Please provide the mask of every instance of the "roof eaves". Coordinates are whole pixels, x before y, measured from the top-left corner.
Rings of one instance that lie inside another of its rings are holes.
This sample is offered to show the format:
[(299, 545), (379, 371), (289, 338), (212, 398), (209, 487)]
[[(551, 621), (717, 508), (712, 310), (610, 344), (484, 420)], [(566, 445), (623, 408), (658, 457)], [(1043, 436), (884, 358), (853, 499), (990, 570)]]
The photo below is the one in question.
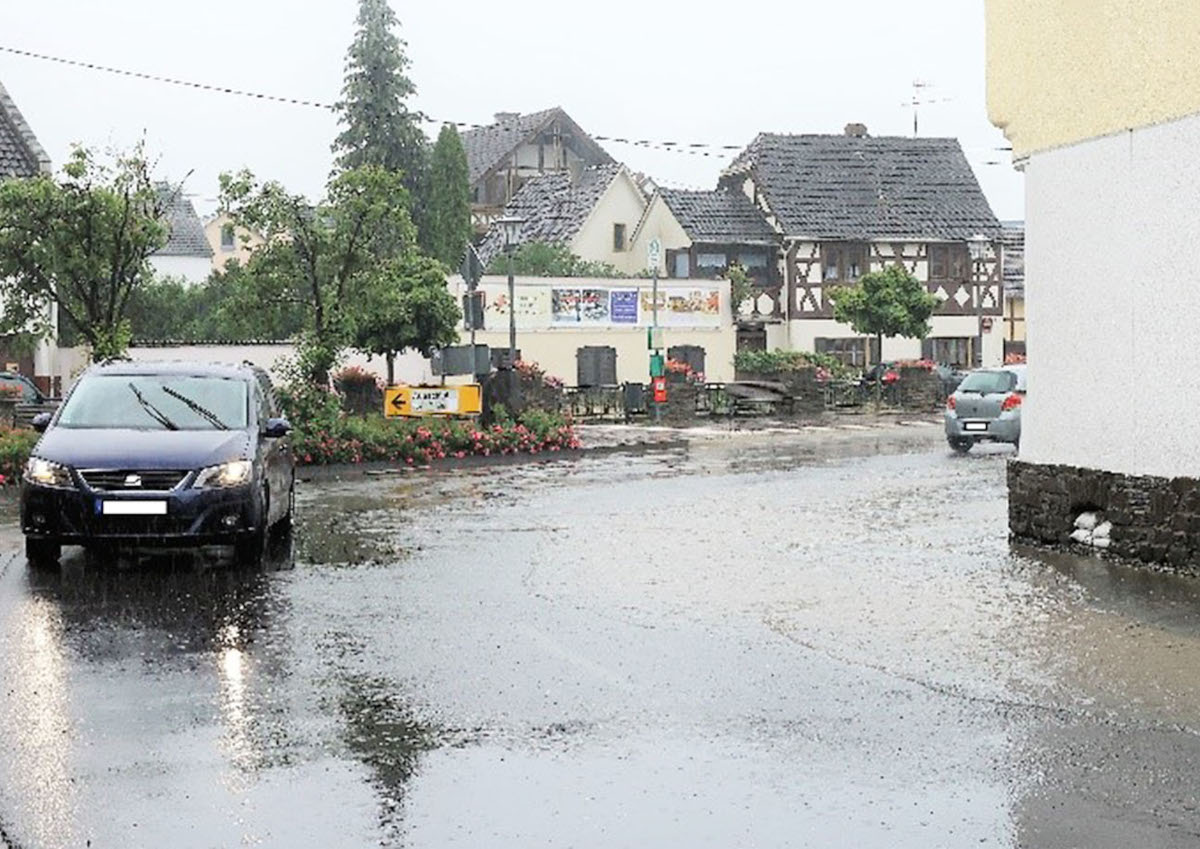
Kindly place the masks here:
[(38, 172), (42, 174), (50, 174), (52, 167), (51, 160), (5, 87), (0, 82), (0, 111), (12, 126), (25, 147), (28, 154), (35, 164)]

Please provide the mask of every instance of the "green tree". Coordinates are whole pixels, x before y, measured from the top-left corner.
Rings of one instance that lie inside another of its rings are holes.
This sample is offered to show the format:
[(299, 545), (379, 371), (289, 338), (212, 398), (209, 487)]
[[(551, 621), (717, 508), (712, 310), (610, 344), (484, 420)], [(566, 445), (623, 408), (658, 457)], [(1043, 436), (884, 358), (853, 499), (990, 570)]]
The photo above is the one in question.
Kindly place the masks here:
[(393, 262), (416, 251), (415, 232), (408, 210), (408, 196), (400, 174), (374, 165), (343, 172), (330, 182), (326, 199), (313, 207), (303, 196), (289, 194), (279, 183), (258, 184), (249, 172), (221, 176), (222, 207), (241, 226), (261, 232), (266, 242), (255, 250), (243, 272), (250, 283), (239, 288), (240, 296), (225, 303), (228, 310), (252, 311), (264, 304), (278, 306), (293, 305), (303, 313), (304, 329), (301, 340), (309, 379), (324, 386), (342, 351), (352, 343), (357, 322), (362, 318), (367, 300), (390, 272)]
[[(864, 274), (856, 286), (833, 288), (828, 294), (834, 305), (834, 317), (838, 322), (849, 325), (858, 333), (875, 337), (881, 358), (883, 339), (897, 337), (923, 339), (930, 333), (930, 318), (940, 302), (918, 280), (901, 265), (891, 265), (881, 271)], [(876, 382), (876, 407), (880, 407), (882, 392), (882, 368)]]
[(735, 322), (739, 316), (742, 305), (754, 295), (754, 287), (753, 280), (748, 272), (740, 263), (734, 262), (728, 268), (726, 274), (730, 283), (732, 312)]
[(434, 349), (455, 343), (458, 339), (457, 326), (462, 314), (447, 288), (444, 268), (437, 260), (414, 253), (392, 263), (376, 278), (374, 290), (367, 297), (361, 318), (356, 327), (354, 348), (370, 355), (380, 355), (386, 357), (389, 386), (395, 383), (394, 363), (396, 355), (413, 348), (428, 357)]
[[(535, 277), (573, 277), (622, 278), (623, 274), (610, 264), (584, 260), (572, 253), (566, 244), (551, 242), (525, 242), (517, 247), (513, 255), (514, 274)], [(500, 252), (489, 263), (487, 273), (495, 275), (508, 274), (508, 257)]]
[(466, 154), (459, 133), (453, 125), (447, 124), (442, 129), (433, 150), (430, 172), (428, 205), (426, 217), (428, 236), (424, 241), (430, 254), (452, 269), (458, 268), (472, 234), (469, 176)]
[(0, 182), (0, 301), (4, 302), (0, 329), (7, 332), (28, 331), (43, 335), (53, 332), (53, 308), (57, 308), (59, 321), (90, 347), (95, 361), (122, 354), (129, 342), (130, 332), (126, 312), (131, 295), (151, 277), (149, 257), (167, 243), (168, 229), (163, 219), (164, 201), (154, 182), (141, 145), (105, 164), (83, 147), (75, 147), (59, 178), (48, 175)]
[(342, 97), (336, 107), (342, 129), (333, 146), (339, 171), (351, 171), (368, 165), (402, 173), (413, 205), (410, 210), (419, 230), (424, 230), (424, 200), (426, 196), (429, 142), (420, 125), (425, 116), (408, 108), (407, 101), (416, 94), (416, 87), (406, 73), (410, 63), (405, 51), (407, 44), (395, 34), (398, 21), (387, 0), (360, 0), (356, 35), (348, 51)]

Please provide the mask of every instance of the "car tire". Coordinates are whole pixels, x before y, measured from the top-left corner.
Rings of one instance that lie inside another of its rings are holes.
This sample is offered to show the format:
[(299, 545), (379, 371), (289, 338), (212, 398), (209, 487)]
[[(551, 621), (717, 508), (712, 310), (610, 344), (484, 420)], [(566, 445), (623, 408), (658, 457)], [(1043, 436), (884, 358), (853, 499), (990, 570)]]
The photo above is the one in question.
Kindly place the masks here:
[(957, 453), (961, 455), (965, 455), (969, 453), (974, 445), (974, 441), (970, 439), (956, 438), (951, 438), (948, 440), (951, 448)]
[(26, 537), (25, 546), (26, 559), (30, 566), (37, 569), (52, 568), (57, 566), (61, 557), (61, 544), (55, 539), (36, 539)]

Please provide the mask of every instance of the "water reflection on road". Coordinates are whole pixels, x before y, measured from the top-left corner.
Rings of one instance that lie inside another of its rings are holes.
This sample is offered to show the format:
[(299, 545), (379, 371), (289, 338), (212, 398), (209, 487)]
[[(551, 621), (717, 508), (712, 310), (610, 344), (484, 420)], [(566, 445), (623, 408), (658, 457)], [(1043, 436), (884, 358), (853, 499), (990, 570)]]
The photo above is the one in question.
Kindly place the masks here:
[(196, 558), (99, 565), (73, 554), (61, 573), (32, 573), (10, 556), (0, 578), (0, 720), (11, 732), (0, 741), (0, 829), (26, 845), (276, 846), (879, 846), (1196, 846), (1200, 823), (1192, 765), (1200, 755), (1200, 583), (1009, 547), (1005, 525), (1004, 448), (954, 458), (931, 432), (741, 436), (577, 461), (326, 483), (304, 489), (296, 544), (259, 570), (233, 569)]

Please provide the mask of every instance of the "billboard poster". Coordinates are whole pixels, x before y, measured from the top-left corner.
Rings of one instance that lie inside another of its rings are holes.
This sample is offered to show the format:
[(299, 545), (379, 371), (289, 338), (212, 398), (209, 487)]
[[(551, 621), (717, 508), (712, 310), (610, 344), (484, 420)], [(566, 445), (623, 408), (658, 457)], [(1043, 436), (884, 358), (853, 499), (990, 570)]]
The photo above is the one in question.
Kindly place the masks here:
[(610, 295), (609, 315), (612, 323), (618, 325), (638, 325), (638, 290), (611, 290)]
[[(515, 291), (516, 297), (516, 323), (518, 328), (535, 329), (547, 327), (550, 321), (550, 291), (540, 287), (518, 286)], [(509, 314), (508, 287), (501, 285), (486, 285), (482, 287), (485, 294), (485, 325), (488, 330), (501, 330), (508, 328)]]
[[(720, 289), (715, 286), (692, 287), (664, 286), (658, 290), (658, 322), (661, 327), (719, 327), (721, 323), (720, 302)], [(640, 289), (642, 322), (650, 325), (654, 307), (652, 290)]]
[(555, 325), (582, 325), (601, 326), (610, 324), (610, 306), (609, 291), (605, 289), (553, 288), (551, 292), (551, 306), (552, 320)]

